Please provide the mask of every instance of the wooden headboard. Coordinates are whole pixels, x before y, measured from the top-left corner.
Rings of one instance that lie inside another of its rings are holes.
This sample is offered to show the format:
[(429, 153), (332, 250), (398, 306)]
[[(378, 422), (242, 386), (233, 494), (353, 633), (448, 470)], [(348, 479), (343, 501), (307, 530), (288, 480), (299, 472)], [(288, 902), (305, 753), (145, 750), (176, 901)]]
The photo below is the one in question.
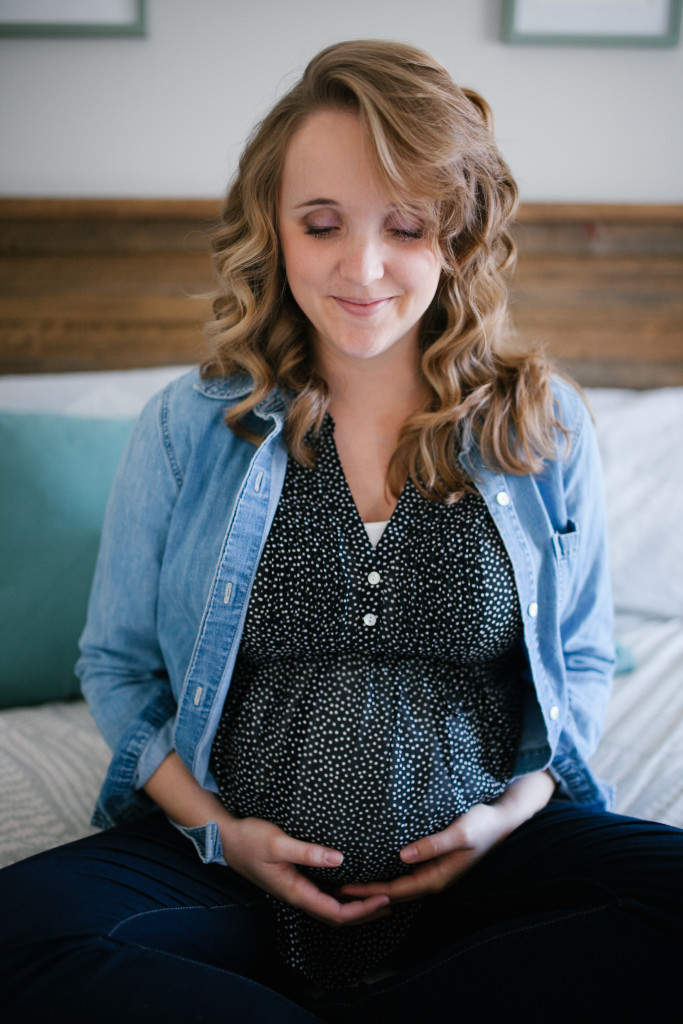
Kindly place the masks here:
[[(206, 355), (201, 326), (210, 318), (211, 271), (207, 251), (208, 233), (220, 207), (217, 202), (194, 200), (52, 200), (0, 199), (0, 374), (122, 368), (196, 362)], [(515, 229), (520, 258), (511, 293), (513, 319), (520, 340), (544, 344), (553, 358), (586, 386), (653, 387), (683, 383), (683, 206), (525, 204)]]

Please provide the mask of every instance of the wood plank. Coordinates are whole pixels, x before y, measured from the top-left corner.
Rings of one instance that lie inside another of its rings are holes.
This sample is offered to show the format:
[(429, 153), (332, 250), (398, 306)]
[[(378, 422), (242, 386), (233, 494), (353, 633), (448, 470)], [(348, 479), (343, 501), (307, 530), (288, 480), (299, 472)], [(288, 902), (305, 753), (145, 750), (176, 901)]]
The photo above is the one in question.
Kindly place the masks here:
[(128, 254), (116, 253), (92, 257), (82, 256), (42, 256), (31, 258), (0, 257), (0, 292), (3, 296), (3, 306), (17, 298), (32, 297), (39, 301), (58, 296), (85, 295), (136, 295), (140, 294), (205, 295), (211, 292), (214, 286), (212, 269), (207, 253), (195, 254), (170, 252), (159, 254)]
[(683, 204), (638, 204), (616, 203), (571, 203), (529, 202), (520, 204), (517, 220), (521, 222), (540, 222), (621, 221), (653, 223), (659, 221), (683, 223)]
[(221, 201), (217, 199), (168, 198), (164, 199), (146, 198), (109, 198), (95, 199), (76, 197), (68, 198), (0, 198), (0, 219), (37, 220), (63, 220), (67, 221), (88, 220), (174, 220), (197, 221), (215, 218), (220, 213)]
[(16, 258), (49, 255), (71, 255), (94, 254), (106, 256), (124, 253), (161, 253), (178, 252), (205, 256), (209, 250), (209, 237), (214, 224), (212, 218), (192, 220), (168, 218), (163, 220), (118, 220), (78, 219), (74, 220), (26, 219), (0, 219), (0, 255)]
[(644, 389), (683, 386), (683, 368), (679, 362), (668, 363), (643, 361), (635, 364), (629, 360), (613, 360), (605, 361), (598, 358), (583, 359), (554, 359), (557, 366), (565, 371), (583, 387)]
[(683, 256), (683, 224), (675, 221), (663, 221), (645, 222), (629, 221), (617, 222), (594, 220), (548, 222), (540, 221), (517, 223), (512, 232), (520, 255), (563, 255), (595, 257), (622, 256)]
[(160, 366), (178, 363), (196, 363), (208, 357), (208, 349), (198, 324), (190, 324), (176, 318), (165, 320), (159, 314), (149, 320), (89, 318), (25, 318), (20, 321), (0, 321), (3, 342), (0, 351), (0, 373), (64, 372)]
[[(0, 198), (0, 219), (124, 219), (174, 219), (199, 220), (210, 219), (218, 215), (222, 200), (189, 198), (84, 198), (80, 197), (34, 198)], [(683, 204), (575, 203), (528, 202), (520, 204), (517, 219), (521, 222), (573, 222), (590, 220), (603, 221), (635, 221), (648, 222), (676, 220), (683, 224)]]

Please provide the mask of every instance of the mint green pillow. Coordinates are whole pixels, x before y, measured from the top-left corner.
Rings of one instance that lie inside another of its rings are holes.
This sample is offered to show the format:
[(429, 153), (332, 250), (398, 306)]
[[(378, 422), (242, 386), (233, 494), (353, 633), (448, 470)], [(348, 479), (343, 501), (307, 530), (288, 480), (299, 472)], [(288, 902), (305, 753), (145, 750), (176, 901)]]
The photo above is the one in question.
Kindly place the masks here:
[(76, 697), (80, 692), (73, 670), (78, 654), (77, 642), (83, 627), (105, 506), (114, 472), (132, 427), (132, 419), (103, 420), (56, 414), (0, 412), (0, 708)]

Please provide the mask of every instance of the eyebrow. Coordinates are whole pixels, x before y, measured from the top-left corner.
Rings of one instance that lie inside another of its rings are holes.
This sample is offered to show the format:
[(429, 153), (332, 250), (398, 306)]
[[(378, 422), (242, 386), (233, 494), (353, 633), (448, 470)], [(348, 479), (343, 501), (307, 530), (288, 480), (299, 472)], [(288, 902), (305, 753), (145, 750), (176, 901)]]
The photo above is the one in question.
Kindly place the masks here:
[(322, 205), (335, 206), (339, 205), (336, 200), (322, 197), (305, 201), (295, 206), (295, 209), (300, 209), (305, 207)]

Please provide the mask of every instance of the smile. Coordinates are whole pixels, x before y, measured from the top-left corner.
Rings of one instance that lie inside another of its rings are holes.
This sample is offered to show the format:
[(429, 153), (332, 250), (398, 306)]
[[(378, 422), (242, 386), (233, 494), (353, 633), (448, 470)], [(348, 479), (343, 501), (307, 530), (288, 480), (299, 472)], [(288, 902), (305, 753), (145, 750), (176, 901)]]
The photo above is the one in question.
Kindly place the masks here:
[(331, 296), (334, 300), (341, 308), (355, 316), (363, 317), (367, 317), (371, 316), (386, 306), (391, 301), (391, 297), (370, 300), (364, 299), (349, 299), (337, 296)]

